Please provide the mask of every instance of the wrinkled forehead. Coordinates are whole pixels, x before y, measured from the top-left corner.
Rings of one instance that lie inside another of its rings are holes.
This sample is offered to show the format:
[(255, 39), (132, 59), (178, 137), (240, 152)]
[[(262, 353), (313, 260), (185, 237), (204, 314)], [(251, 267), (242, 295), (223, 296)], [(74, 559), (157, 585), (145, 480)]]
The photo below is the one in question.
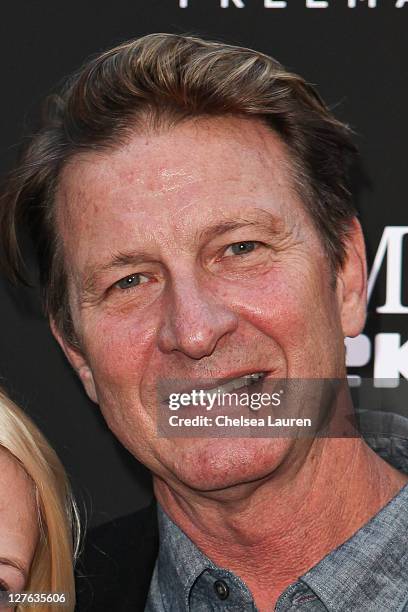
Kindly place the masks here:
[(75, 158), (67, 165), (62, 174), (56, 200), (57, 231), (61, 237), (64, 266), (71, 280), (79, 286), (91, 270), (102, 267), (119, 254), (143, 253), (143, 260), (160, 261), (166, 265), (177, 266), (182, 252), (196, 257), (208, 241), (233, 222), (264, 223), (268, 216), (274, 229), (282, 234), (303, 233), (305, 239), (311, 239), (311, 245), (320, 243), (312, 221), (298, 194), (291, 174), (292, 164), (284, 143), (261, 122), (244, 119), (224, 119), (181, 124), (171, 130), (150, 135), (137, 135), (116, 150), (83, 154)]
[(125, 144), (114, 150), (83, 153), (74, 157), (65, 167), (61, 174), (57, 192), (57, 215), (62, 228), (66, 223), (83, 222), (93, 213), (98, 215), (108, 199), (124, 212), (127, 204), (133, 210), (137, 200), (140, 216), (151, 217), (157, 215), (162, 219), (168, 214), (174, 220), (174, 214), (185, 216), (188, 207), (197, 203), (201, 209), (209, 209), (213, 203), (222, 204), (221, 213), (235, 204), (234, 198), (247, 199), (248, 206), (252, 202), (251, 197), (272, 189), (273, 193), (285, 192), (285, 198), (293, 185), (293, 165), (286, 147), (279, 137), (258, 120), (225, 117), (190, 121), (159, 133), (142, 135), (136, 134)]

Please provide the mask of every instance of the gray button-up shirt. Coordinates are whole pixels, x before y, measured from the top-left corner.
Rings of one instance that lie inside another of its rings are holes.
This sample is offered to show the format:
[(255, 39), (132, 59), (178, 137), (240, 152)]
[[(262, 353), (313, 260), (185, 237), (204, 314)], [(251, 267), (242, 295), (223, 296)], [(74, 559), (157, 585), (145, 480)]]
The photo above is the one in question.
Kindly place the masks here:
[[(282, 593), (271, 612), (316, 612), (320, 611), (339, 612), (408, 612), (408, 484), (384, 508), (342, 545), (330, 553)], [(243, 581), (227, 569), (219, 568), (205, 556), (159, 507), (158, 511), (160, 542), (159, 553), (152, 579), (145, 612), (252, 612), (257, 610), (250, 592)], [(401, 422), (397, 416), (384, 413), (369, 417), (368, 425), (374, 431), (365, 431), (366, 439), (378, 453), (408, 473), (408, 420)]]

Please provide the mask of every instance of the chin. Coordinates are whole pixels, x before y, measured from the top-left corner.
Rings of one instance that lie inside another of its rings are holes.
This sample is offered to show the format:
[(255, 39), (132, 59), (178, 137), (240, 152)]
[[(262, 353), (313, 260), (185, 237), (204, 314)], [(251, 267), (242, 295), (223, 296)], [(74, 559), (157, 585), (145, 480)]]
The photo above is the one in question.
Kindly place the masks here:
[(261, 481), (274, 473), (280, 466), (289, 453), (293, 443), (292, 439), (272, 438), (226, 438), (196, 439), (179, 439), (173, 449), (171, 471), (174, 477), (180, 482), (192, 489), (204, 492), (219, 491)]

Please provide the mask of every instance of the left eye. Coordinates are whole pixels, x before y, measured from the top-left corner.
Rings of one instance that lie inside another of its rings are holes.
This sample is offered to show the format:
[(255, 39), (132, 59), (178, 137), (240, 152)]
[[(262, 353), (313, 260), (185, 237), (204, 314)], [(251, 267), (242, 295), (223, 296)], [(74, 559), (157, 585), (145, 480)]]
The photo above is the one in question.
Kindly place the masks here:
[(115, 286), (123, 290), (132, 288), (144, 283), (148, 280), (144, 275), (136, 273), (125, 277), (115, 283)]
[(232, 244), (225, 250), (227, 254), (229, 250), (233, 255), (244, 255), (249, 253), (255, 250), (259, 243), (255, 241), (242, 241), (244, 242), (239, 242)]

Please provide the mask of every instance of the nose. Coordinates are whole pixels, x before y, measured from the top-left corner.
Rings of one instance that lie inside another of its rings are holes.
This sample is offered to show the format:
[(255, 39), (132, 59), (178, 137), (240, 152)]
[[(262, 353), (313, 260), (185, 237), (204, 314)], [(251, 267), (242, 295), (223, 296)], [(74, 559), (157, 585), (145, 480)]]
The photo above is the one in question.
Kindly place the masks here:
[(198, 359), (212, 354), (221, 338), (233, 332), (237, 328), (238, 322), (237, 315), (225, 305), (217, 302), (215, 297), (201, 288), (196, 280), (191, 280), (187, 284), (184, 279), (183, 283), (173, 285), (170, 292), (169, 298), (166, 303), (163, 323), (159, 331), (158, 343), (161, 350), (166, 353), (178, 351), (193, 359)]

